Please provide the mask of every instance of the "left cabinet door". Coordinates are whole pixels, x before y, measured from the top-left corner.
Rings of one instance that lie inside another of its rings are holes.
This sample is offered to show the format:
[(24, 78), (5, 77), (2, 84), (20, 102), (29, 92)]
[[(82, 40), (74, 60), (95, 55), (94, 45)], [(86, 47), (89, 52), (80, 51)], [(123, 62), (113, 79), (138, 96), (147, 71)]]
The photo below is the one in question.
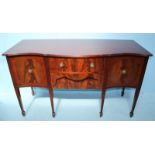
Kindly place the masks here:
[(47, 82), (46, 71), (45, 67), (44, 58), (40, 56), (19, 56), (15, 57), (9, 57), (8, 60), (11, 68), (10, 68), (12, 73), (12, 77), (13, 77), (17, 86), (24, 87), (32, 86), (41, 87), (47, 87)]

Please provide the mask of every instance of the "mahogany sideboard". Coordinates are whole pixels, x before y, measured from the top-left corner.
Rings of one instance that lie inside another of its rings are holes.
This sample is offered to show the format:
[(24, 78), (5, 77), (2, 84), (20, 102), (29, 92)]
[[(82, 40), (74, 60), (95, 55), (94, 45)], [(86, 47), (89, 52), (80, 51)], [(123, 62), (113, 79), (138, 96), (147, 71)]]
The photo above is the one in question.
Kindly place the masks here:
[(33, 87), (41, 87), (48, 88), (51, 103), (52, 111), (52, 116), (55, 117), (55, 113), (53, 99), (53, 89), (98, 89), (102, 90), (102, 95), (100, 113), (101, 118), (103, 114), (103, 108), (106, 90), (106, 89), (111, 88), (122, 88), (122, 92), (121, 94), (123, 97), (125, 88), (129, 87), (131, 88), (135, 88), (135, 93), (130, 113), (130, 117), (134, 116), (133, 115), (136, 104), (140, 91), (148, 60), (149, 56), (152, 56), (152, 54), (142, 47), (139, 44), (132, 40), (106, 40), (72, 39), (48, 40), (24, 40), (20, 42), (13, 47), (7, 51), (2, 55), (6, 56), (10, 72), (15, 90), (22, 113), (23, 117), (26, 114), (24, 110), (22, 102), (19, 87)]

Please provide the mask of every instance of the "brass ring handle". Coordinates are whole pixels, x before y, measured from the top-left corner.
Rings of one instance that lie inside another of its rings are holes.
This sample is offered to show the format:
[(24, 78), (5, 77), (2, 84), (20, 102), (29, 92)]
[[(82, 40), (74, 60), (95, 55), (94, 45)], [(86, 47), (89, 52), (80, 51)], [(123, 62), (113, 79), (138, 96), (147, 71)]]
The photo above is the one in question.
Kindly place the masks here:
[(33, 69), (28, 69), (28, 73), (32, 74), (33, 73)]
[(120, 72), (124, 75), (127, 74), (127, 70), (125, 69), (124, 69)]
[(59, 64), (60, 68), (62, 68), (66, 65), (62, 62)]
[(93, 62), (91, 62), (90, 65), (91, 68), (94, 68), (95, 66)]

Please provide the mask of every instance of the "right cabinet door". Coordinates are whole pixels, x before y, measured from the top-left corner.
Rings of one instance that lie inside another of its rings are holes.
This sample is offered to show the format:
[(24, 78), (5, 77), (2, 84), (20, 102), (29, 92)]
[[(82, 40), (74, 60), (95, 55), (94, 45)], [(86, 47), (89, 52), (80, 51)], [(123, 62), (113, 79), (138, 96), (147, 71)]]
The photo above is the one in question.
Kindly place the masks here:
[(139, 83), (140, 77), (141, 79), (143, 69), (144, 67), (145, 59), (144, 57), (132, 56), (114, 56), (112, 57), (107, 57), (106, 60), (106, 68), (107, 74), (106, 87), (136, 87)]

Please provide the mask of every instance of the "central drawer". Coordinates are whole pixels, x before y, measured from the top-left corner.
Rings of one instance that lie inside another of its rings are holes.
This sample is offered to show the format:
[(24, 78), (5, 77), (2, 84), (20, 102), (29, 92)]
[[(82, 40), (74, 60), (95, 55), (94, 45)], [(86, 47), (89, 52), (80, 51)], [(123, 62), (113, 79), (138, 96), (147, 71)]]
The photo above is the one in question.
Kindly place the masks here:
[(102, 58), (49, 58), (48, 60), (50, 73), (51, 83), (51, 84), (53, 88), (66, 89), (98, 89), (102, 88), (103, 78), (104, 59)]
[(49, 65), (50, 71), (55, 72), (70, 72), (68, 73), (75, 72), (101, 72), (103, 68), (103, 58), (49, 58)]

